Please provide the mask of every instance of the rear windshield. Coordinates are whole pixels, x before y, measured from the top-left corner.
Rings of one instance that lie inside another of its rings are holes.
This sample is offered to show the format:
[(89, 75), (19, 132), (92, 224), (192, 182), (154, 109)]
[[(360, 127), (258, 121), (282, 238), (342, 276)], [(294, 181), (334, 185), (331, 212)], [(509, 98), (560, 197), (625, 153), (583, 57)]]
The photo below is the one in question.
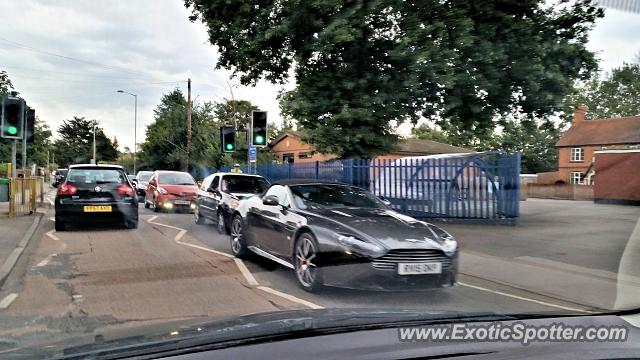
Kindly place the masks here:
[(153, 172), (140, 172), (137, 177), (137, 180), (142, 181), (148, 181), (149, 179), (153, 174)]
[(159, 183), (163, 184), (172, 185), (195, 185), (195, 182), (191, 175), (187, 173), (159, 173)]
[(127, 178), (123, 171), (115, 169), (86, 169), (81, 168), (69, 170), (67, 177), (67, 182), (75, 184), (100, 184), (113, 183), (122, 184), (127, 183)]
[(268, 182), (263, 178), (251, 176), (246, 176), (228, 175), (224, 177), (222, 183), (222, 190), (234, 193), (246, 193), (259, 194), (264, 192), (268, 186)]

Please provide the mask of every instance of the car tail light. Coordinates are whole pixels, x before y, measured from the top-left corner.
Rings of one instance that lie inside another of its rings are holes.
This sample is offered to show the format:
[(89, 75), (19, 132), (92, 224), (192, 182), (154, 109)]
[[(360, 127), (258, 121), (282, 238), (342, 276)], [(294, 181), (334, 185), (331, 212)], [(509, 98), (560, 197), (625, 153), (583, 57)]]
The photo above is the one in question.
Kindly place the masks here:
[(134, 189), (130, 186), (127, 184), (123, 184), (119, 186), (117, 190), (120, 195), (125, 196), (133, 196), (134, 192)]
[(60, 195), (72, 195), (76, 194), (77, 190), (77, 189), (74, 185), (70, 184), (62, 184), (58, 189), (57, 194)]

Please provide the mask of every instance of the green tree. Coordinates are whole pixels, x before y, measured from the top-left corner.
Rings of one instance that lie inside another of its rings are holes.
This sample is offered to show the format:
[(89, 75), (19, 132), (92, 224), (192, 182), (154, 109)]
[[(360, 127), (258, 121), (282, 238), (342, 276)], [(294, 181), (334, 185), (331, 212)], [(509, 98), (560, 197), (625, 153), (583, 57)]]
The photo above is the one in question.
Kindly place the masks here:
[(411, 130), (412, 137), (419, 139), (426, 140), (431, 140), (447, 144), (449, 144), (450, 140), (447, 134), (442, 131), (431, 126), (427, 124), (423, 123), (415, 127)]
[(49, 155), (53, 154), (53, 150), (52, 133), (48, 125), (37, 116), (36, 115), (35, 129), (33, 139), (33, 141), (27, 145), (27, 159), (28, 163), (34, 163), (40, 166), (47, 166), (48, 156)]
[(567, 98), (565, 103), (566, 107), (565, 112), (565, 121), (570, 122), (575, 108), (582, 104), (586, 105), (588, 109), (584, 118), (589, 120), (603, 118), (634, 116), (640, 115), (640, 74), (640, 64), (625, 64), (621, 67), (617, 68), (608, 73), (600, 73), (589, 80), (576, 83), (574, 90)]
[[(160, 103), (154, 111), (154, 122), (147, 127), (145, 142), (141, 144), (139, 155), (140, 161), (139, 168), (151, 170), (161, 169), (166, 170), (186, 170), (187, 156), (186, 150), (187, 144), (187, 130), (186, 123), (187, 101), (179, 88), (163, 95)], [(213, 113), (214, 109), (213, 104), (206, 102), (202, 104), (194, 103), (192, 111), (192, 145), (190, 157), (190, 171), (198, 178), (217, 168), (223, 164), (223, 156), (219, 148), (219, 127), (214, 118)]]
[(59, 138), (54, 143), (54, 147), (56, 163), (63, 167), (66, 167), (71, 164), (84, 163), (89, 163), (93, 155), (93, 131), (95, 124), (96, 138), (96, 152), (97, 162), (112, 162), (117, 160), (119, 153), (117, 146), (117, 141), (109, 139), (105, 134), (103, 129), (98, 125), (98, 120), (90, 120), (83, 117), (74, 116), (72, 119), (64, 120), (62, 125), (58, 129)]
[(415, 123), (422, 117), (432, 120), (461, 143), (474, 145), (491, 136), (496, 117), (520, 111), (539, 117), (562, 109), (562, 101), (575, 79), (586, 78), (598, 66), (595, 57), (586, 47), (588, 31), (603, 13), (591, 0), (558, 0), (553, 3), (542, 0), (448, 0), (403, 1), (391, 0), (346, 2), (319, 0), (299, 1), (185, 0), (185, 5), (192, 10), (191, 21), (201, 19), (208, 28), (209, 41), (220, 50), (217, 66), (233, 70), (244, 84), (251, 84), (262, 78), (275, 83), (285, 83), (291, 73), (295, 74), (295, 89), (282, 95), (283, 114), (295, 119), (304, 131), (303, 140), (313, 144), (317, 151), (334, 153), (341, 157), (370, 157), (390, 150), (397, 140), (393, 125), (409, 120)]
[[(0, 98), (8, 94), (11, 89), (13, 89), (13, 86), (10, 80), (6, 71), (2, 70), (0, 73)], [(2, 138), (0, 138), (0, 163), (10, 162), (11, 154), (11, 146), (9, 141)]]

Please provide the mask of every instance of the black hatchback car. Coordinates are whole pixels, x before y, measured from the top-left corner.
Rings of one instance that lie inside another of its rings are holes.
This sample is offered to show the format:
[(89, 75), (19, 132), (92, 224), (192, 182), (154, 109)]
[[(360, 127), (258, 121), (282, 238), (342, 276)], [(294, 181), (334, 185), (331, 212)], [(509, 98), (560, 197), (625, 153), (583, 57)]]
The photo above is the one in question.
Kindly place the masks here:
[(121, 166), (113, 165), (74, 165), (70, 166), (65, 181), (59, 185), (55, 201), (55, 231), (64, 231), (69, 223), (84, 223), (108, 220), (116, 220), (127, 228), (134, 229), (138, 227), (138, 199), (134, 188)]

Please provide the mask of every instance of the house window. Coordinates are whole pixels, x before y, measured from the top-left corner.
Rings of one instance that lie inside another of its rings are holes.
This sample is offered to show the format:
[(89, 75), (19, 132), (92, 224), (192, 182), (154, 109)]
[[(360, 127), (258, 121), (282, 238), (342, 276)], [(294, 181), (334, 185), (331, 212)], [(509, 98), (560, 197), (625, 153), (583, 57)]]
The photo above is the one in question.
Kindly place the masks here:
[(301, 152), (298, 154), (298, 158), (301, 159), (306, 159), (311, 157), (309, 153), (307, 152)]
[(573, 184), (582, 184), (582, 174), (579, 172), (571, 172), (570, 175), (570, 183)]
[(287, 154), (283, 154), (283, 162), (286, 163), (293, 163), (294, 161), (294, 154), (292, 153), (285, 153)]
[(572, 148), (571, 151), (571, 162), (583, 162), (584, 160), (584, 149), (582, 148)]

